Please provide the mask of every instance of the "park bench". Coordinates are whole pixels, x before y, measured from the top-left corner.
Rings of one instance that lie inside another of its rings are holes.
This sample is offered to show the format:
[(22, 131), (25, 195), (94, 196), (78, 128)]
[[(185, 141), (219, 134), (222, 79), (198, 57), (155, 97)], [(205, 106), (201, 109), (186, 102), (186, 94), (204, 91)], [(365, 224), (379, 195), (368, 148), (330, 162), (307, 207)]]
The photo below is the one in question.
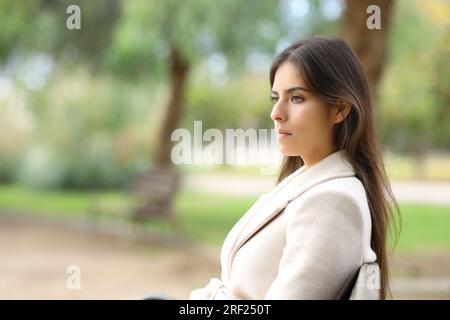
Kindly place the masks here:
[(143, 220), (155, 218), (164, 218), (170, 220), (174, 219), (175, 217), (172, 206), (173, 200), (179, 185), (179, 175), (177, 171), (170, 167), (156, 167), (137, 177), (137, 178), (131, 186), (130, 190), (137, 200), (136, 207), (132, 210), (131, 217), (132, 220)]

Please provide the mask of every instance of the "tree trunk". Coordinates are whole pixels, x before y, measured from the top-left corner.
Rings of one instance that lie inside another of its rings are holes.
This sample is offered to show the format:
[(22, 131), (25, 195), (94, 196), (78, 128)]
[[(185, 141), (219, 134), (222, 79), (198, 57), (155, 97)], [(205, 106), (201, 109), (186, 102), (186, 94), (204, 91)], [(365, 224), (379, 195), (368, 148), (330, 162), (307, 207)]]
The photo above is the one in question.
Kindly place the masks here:
[[(393, 9), (393, 0), (347, 0), (341, 28), (341, 36), (353, 49), (359, 57), (368, 79), (371, 96), (375, 102), (377, 99), (379, 82), (381, 78), (385, 62), (387, 50), (387, 40)], [(369, 29), (366, 24), (367, 20), (372, 14), (367, 12), (367, 8), (371, 5), (375, 5), (379, 6), (381, 14), (381, 29)]]
[(176, 47), (172, 47), (170, 55), (170, 70), (171, 92), (164, 121), (162, 127), (158, 146), (156, 150), (155, 161), (155, 166), (138, 178), (132, 188), (135, 194), (137, 194), (140, 202), (133, 212), (132, 218), (137, 221), (154, 218), (161, 217), (168, 219), (176, 230), (180, 231), (172, 209), (173, 199), (177, 189), (179, 180), (178, 173), (172, 165), (171, 156), (172, 145), (171, 136), (172, 132), (178, 127), (181, 116), (183, 112), (184, 102), (184, 96), (189, 68), (188, 62), (184, 58)]
[(189, 65), (177, 48), (172, 46), (170, 56), (170, 68), (171, 90), (170, 100), (167, 107), (167, 111), (160, 135), (159, 145), (156, 151), (156, 156), (155, 161), (157, 166), (172, 166), (171, 156), (172, 145), (171, 136), (172, 132), (178, 127), (181, 116), (183, 112), (184, 102), (184, 96), (189, 68)]

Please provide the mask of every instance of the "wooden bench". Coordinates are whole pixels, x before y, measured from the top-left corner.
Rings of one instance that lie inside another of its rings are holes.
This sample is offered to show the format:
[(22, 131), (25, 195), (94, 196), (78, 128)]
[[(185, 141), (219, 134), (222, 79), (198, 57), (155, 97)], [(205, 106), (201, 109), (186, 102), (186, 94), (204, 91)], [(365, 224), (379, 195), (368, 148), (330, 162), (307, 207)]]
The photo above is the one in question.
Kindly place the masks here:
[(134, 220), (143, 220), (155, 218), (166, 218), (172, 221), (175, 217), (172, 206), (174, 197), (179, 185), (179, 175), (177, 171), (170, 167), (155, 167), (138, 177), (134, 183), (131, 186), (130, 190), (135, 197), (137, 197), (137, 207), (133, 209), (131, 218)]

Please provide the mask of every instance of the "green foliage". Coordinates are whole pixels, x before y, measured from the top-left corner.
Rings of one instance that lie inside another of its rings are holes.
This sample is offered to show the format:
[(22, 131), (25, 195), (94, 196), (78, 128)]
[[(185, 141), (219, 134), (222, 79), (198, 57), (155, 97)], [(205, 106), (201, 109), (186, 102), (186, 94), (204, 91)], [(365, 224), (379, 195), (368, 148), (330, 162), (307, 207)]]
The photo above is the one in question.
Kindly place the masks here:
[[(0, 19), (2, 30), (0, 37), (0, 59), (4, 61), (11, 55), (30, 55), (41, 52), (46, 52), (66, 63), (78, 63), (81, 57), (83, 63), (94, 67), (98, 69), (102, 63), (104, 52), (108, 49), (114, 25), (119, 15), (119, 6), (117, 0), (99, 0), (95, 1), (83, 0), (62, 0), (58, 1), (38, 0), (30, 2), (4, 0), (0, 1)], [(81, 9), (81, 30), (69, 30), (66, 26), (66, 19), (70, 16), (66, 12), (67, 7), (73, 4), (78, 5)]]
[(21, 1), (9, 0), (2, 0), (0, 3), (0, 21), (2, 29), (0, 33), (0, 64), (8, 58), (12, 51), (17, 50), (23, 40), (28, 40), (30, 32), (29, 27), (26, 22), (32, 20), (37, 7), (37, 2), (34, 1), (27, 3)]
[(172, 48), (177, 48), (190, 64), (194, 64), (200, 59), (214, 53), (221, 53), (229, 60), (231, 69), (237, 69), (245, 63), (247, 54), (253, 51), (260, 51), (272, 53), (281, 33), (278, 12), (278, 1), (273, 0), (265, 1), (248, 1), (244, 2), (237, 0), (216, 2), (204, 0), (194, 0), (184, 1), (182, 5), (177, 0), (159, 1), (134, 0), (122, 2), (122, 15), (116, 26), (113, 43), (107, 54), (107, 60), (113, 69), (128, 77), (135, 77), (142, 74), (159, 77), (167, 66), (162, 63), (167, 57)]
[[(425, 114), (430, 111), (432, 104), (428, 93), (429, 87), (429, 79), (427, 49), (432, 39), (431, 34), (431, 29), (415, 6), (407, 7), (404, 2), (400, 2), (397, 9), (390, 36), (390, 59), (382, 86), (380, 103), (382, 108), (380, 116), (384, 135), (384, 142), (397, 150), (409, 152), (428, 141), (429, 129), (429, 118)], [(421, 77), (417, 77), (418, 70), (421, 70)], [(415, 25), (416, 29), (409, 26)], [(416, 50), (410, 50), (413, 46)]]
[[(155, 109), (159, 102), (158, 93), (159, 89), (149, 92), (146, 86), (151, 86), (150, 82), (142, 83), (142, 86), (131, 86), (111, 79), (91, 77), (87, 72), (77, 72), (67, 79), (63, 74), (55, 77), (54, 83), (44, 92), (39, 92), (30, 98), (30, 114), (33, 124), (33, 130), (28, 133), (28, 141), (23, 147), (20, 160), (16, 165), (14, 179), (27, 185), (47, 187), (98, 188), (109, 188), (123, 186), (148, 165), (148, 155), (155, 141), (150, 138), (155, 135), (156, 124), (159, 119), (158, 113)], [(154, 104), (147, 104), (152, 99)]]
[(450, 24), (448, 24), (443, 33), (443, 35), (438, 44), (435, 51), (435, 55), (433, 61), (433, 76), (431, 93), (436, 102), (432, 116), (433, 136), (435, 144), (444, 148), (450, 148), (450, 127), (449, 123), (450, 117)]
[[(207, 0), (169, 1), (143, 0), (122, 1), (112, 0), (39, 0), (28, 2), (9, 0), (0, 0), (0, 64), (8, 66), (0, 71), (0, 78), (4, 74), (14, 82), (13, 98), (0, 102), (0, 181), (19, 181), (27, 184), (58, 187), (99, 188), (123, 185), (149, 162), (154, 145), (158, 142), (158, 132), (168, 97), (167, 72), (170, 48), (175, 46), (189, 62), (190, 72), (186, 95), (186, 107), (181, 126), (190, 129), (194, 120), (203, 120), (203, 128), (271, 128), (268, 76), (268, 65), (278, 49), (293, 40), (311, 34), (335, 34), (339, 21), (325, 18), (323, 6), (332, 2), (313, 0), (306, 2), (291, 0), (247, 1), (234, 0), (217, 2)], [(449, 28), (440, 31), (426, 11), (420, 9), (421, 2), (400, 0), (396, 9), (389, 41), (390, 54), (382, 86), (378, 116), (384, 143), (396, 151), (419, 152), (435, 146), (449, 149), (450, 127), (447, 123), (450, 115), (449, 78)], [(16, 64), (35, 54), (43, 54), (52, 61), (54, 73), (49, 84), (39, 90), (27, 88), (21, 77), (25, 66), (15, 69)], [(67, 30), (66, 25), (66, 8), (70, 3), (81, 6), (81, 30)], [(219, 57), (224, 70), (214, 73), (217, 62), (210, 57)], [(308, 13), (298, 11), (298, 6), (308, 4)], [(256, 69), (252, 64), (252, 57), (256, 57)]]
[(414, 153), (419, 155), (435, 146), (449, 148), (448, 137), (448, 125), (445, 121), (449, 104), (445, 97), (437, 92), (447, 92), (450, 77), (450, 73), (444, 70), (448, 64), (448, 45), (449, 41), (445, 41), (440, 30), (433, 22), (432, 18), (424, 14), (420, 7), (421, 1), (399, 1), (397, 6), (389, 39), (389, 58), (388, 63), (381, 87), (378, 116), (384, 144), (399, 152), (405, 152)]
[(233, 80), (229, 81), (222, 85), (216, 85), (213, 81), (200, 77), (196, 79), (188, 90), (187, 105), (187, 112), (183, 123), (185, 127), (190, 128), (195, 120), (203, 120), (203, 128), (216, 128), (220, 129), (235, 128), (271, 128), (273, 124), (270, 118), (271, 106), (269, 99), (269, 84), (266, 74), (249, 74), (234, 77)]

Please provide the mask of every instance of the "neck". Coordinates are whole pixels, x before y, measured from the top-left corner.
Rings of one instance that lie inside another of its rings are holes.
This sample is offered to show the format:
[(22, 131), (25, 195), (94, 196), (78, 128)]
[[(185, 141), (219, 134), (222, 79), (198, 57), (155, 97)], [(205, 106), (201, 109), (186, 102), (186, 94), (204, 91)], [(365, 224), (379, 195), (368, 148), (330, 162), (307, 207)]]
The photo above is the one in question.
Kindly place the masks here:
[(314, 152), (309, 155), (301, 156), (304, 162), (304, 168), (307, 169), (311, 167), (333, 153), (337, 151), (337, 148), (333, 147), (331, 147), (323, 150), (317, 151)]

